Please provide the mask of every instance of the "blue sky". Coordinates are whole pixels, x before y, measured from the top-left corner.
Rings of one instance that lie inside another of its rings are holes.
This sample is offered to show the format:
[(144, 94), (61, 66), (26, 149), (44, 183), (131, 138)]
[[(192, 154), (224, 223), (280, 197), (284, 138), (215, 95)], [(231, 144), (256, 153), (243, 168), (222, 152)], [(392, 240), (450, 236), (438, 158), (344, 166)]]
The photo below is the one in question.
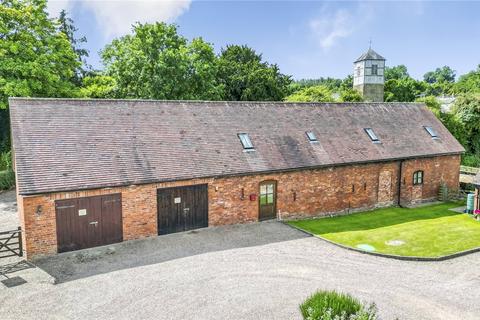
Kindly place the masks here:
[(49, 11), (51, 16), (55, 16), (61, 8), (67, 8), (75, 21), (80, 33), (88, 37), (89, 61), (94, 67), (101, 68), (98, 51), (113, 39), (129, 32), (131, 24), (136, 21), (144, 22), (163, 21), (179, 24), (179, 33), (190, 39), (200, 36), (214, 45), (217, 52), (227, 44), (247, 44), (261, 53), (267, 61), (278, 64), (282, 72), (291, 75), (295, 78), (344, 77), (353, 71), (352, 62), (367, 49), (371, 38), (373, 48), (385, 57), (389, 66), (405, 64), (413, 77), (421, 78), (425, 72), (447, 64), (460, 74), (468, 72), (480, 64), (480, 2), (412, 2), (374, 1), (368, 2), (322, 1), (165, 1), (143, 0), (139, 1), (119, 0), (49, 0)]

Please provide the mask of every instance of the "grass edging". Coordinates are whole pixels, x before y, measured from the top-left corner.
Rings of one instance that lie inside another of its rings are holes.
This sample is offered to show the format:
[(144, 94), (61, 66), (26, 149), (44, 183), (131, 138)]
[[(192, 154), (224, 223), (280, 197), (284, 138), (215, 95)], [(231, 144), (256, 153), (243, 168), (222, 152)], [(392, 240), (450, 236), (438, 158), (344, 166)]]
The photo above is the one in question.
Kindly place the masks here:
[(386, 254), (377, 252), (371, 252), (344, 245), (333, 241), (312, 233), (299, 227), (289, 224), (288, 221), (281, 221), (286, 225), (302, 232), (309, 235), (317, 238), (334, 245), (345, 249), (365, 254), (387, 258), (392, 259), (407, 261), (428, 261), (432, 262), (439, 261), (443, 261), (459, 257), (478, 252), (480, 252), (480, 247), (475, 248), (455, 253), (448, 255), (436, 257), (429, 257), (407, 256), (403, 256), (390, 254)]

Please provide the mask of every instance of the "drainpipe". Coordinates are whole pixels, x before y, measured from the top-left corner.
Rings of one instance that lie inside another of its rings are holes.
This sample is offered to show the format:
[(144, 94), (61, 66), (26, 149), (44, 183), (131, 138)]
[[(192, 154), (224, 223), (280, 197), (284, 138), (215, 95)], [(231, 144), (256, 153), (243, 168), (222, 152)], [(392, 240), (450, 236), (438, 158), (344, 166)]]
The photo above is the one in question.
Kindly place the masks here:
[(398, 183), (398, 194), (397, 205), (402, 208), (403, 207), (401, 204), (401, 198), (402, 180), (402, 176), (403, 160), (400, 160), (399, 165)]

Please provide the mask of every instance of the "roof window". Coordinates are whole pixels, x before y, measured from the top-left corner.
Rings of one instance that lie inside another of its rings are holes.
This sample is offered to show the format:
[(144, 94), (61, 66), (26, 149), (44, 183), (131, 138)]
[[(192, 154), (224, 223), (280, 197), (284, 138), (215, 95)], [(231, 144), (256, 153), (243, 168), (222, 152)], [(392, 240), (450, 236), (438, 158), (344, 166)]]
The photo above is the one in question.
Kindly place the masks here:
[(372, 141), (372, 142), (376, 143), (380, 143), (380, 141), (376, 134), (375, 133), (372, 128), (366, 128), (364, 129), (367, 134)]
[(242, 144), (244, 149), (247, 150), (253, 150), (254, 148), (252, 143), (247, 133), (239, 133), (238, 136)]
[(424, 129), (429, 133), (433, 140), (434, 139), (438, 139), (438, 136), (436, 132), (432, 127), (428, 126), (424, 126)]
[(312, 142), (318, 142), (316, 135), (311, 131), (307, 131), (306, 134), (308, 138), (309, 141)]

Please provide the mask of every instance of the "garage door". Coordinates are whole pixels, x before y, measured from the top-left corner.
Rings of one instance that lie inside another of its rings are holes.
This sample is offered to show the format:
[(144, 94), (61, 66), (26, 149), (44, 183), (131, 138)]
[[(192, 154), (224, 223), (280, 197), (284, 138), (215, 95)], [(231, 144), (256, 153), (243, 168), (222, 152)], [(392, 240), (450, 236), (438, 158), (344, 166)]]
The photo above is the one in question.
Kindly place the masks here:
[(123, 241), (121, 194), (99, 196), (60, 200), (55, 201), (56, 211), (57, 236), (58, 252), (63, 252), (99, 246)]
[(205, 183), (204, 185), (195, 185), (191, 186), (161, 189), (157, 189), (158, 227), (158, 235), (191, 230), (208, 226), (208, 187)]

